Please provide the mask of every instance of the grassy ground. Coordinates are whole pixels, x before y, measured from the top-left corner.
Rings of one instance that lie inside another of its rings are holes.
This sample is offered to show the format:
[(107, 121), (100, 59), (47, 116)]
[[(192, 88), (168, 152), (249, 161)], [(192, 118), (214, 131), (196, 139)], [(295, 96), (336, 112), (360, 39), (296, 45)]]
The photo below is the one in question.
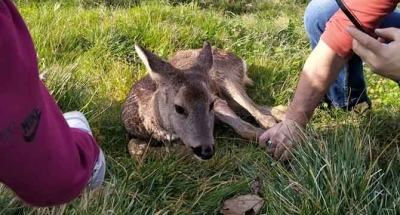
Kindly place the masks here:
[(363, 117), (337, 111), (317, 111), (309, 130), (311, 135), (299, 149), (295, 160), (289, 165), (277, 163), (253, 143), (243, 141), (227, 126), (216, 130), (217, 154), (210, 162), (199, 162), (189, 155), (168, 153), (166, 147), (149, 151), (142, 160), (130, 159), (125, 148), (128, 140), (120, 121), (121, 107), (131, 85), (146, 73), (134, 52), (133, 43), (137, 41), (164, 57), (170, 57), (178, 49), (199, 48), (205, 39), (248, 60), (250, 77), (255, 80), (255, 87), (248, 92), (257, 103), (271, 105), (288, 104), (293, 93), (300, 69), (310, 50), (302, 21), (307, 0), (219, 1), (204, 0), (197, 3), (187, 0), (151, 1), (129, 0), (71, 0), (60, 3), (54, 0), (21, 0), (16, 2), (32, 34), (38, 53), (40, 70), (50, 74), (46, 84), (63, 111), (80, 110), (87, 115), (97, 140), (107, 155), (108, 169), (104, 188), (97, 197), (87, 194), (68, 205), (57, 208), (37, 209), (26, 206), (15, 198), (7, 189), (0, 187), (0, 214), (218, 214), (223, 201), (234, 196), (251, 193), (251, 183), (256, 177), (260, 177), (263, 185), (261, 191), (266, 202), (262, 214), (400, 214), (400, 158), (399, 137), (400, 129), (398, 109), (400, 105), (400, 91), (394, 83), (380, 78), (367, 71), (370, 95), (374, 103), (374, 109), (369, 116)]

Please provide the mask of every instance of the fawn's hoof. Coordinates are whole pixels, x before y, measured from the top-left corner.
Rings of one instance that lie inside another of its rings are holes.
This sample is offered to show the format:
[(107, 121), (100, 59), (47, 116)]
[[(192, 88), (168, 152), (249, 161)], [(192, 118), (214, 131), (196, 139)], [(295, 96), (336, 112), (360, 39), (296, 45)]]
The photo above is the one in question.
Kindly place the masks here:
[(257, 120), (261, 127), (266, 130), (270, 128), (276, 124), (277, 124), (277, 122), (273, 116), (269, 115), (263, 115), (259, 117), (258, 118)]
[(145, 144), (140, 141), (140, 142), (132, 138), (128, 144), (128, 152), (132, 158), (136, 157), (140, 157), (141, 156), (145, 153), (147, 146), (147, 144)]
[(288, 107), (287, 106), (279, 105), (280, 106), (273, 107), (271, 111), (272, 116), (279, 122), (281, 122), (285, 119), (287, 110), (288, 110)]

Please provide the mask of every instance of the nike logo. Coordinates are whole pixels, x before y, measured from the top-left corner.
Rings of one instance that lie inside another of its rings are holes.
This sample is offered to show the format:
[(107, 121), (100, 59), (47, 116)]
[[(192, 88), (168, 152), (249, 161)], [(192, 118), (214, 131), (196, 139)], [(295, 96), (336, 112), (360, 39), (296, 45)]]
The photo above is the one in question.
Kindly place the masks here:
[(36, 136), (37, 130), (39, 126), (42, 112), (37, 108), (35, 108), (37, 107), (33, 108), (31, 112), (21, 125), (23, 130), (24, 130), (24, 135), (23, 137), (26, 142), (32, 142)]

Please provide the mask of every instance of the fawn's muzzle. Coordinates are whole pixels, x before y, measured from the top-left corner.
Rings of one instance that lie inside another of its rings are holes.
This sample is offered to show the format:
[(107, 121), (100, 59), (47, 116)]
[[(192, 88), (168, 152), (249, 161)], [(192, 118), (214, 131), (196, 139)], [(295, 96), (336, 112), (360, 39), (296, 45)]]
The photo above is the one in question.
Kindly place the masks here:
[(214, 154), (215, 150), (215, 146), (213, 145), (211, 146), (206, 146), (192, 147), (192, 150), (195, 155), (203, 160), (208, 160), (212, 158)]

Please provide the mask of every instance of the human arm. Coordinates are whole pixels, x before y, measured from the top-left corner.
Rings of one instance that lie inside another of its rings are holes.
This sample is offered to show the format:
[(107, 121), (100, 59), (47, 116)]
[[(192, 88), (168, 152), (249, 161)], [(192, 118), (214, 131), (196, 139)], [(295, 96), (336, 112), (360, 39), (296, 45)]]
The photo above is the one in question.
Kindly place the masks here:
[[(340, 70), (345, 65), (346, 60), (340, 57), (328, 46), (321, 40), (312, 52), (306, 61), (301, 74), (295, 94), (284, 121), (274, 126), (263, 134), (260, 138), (259, 144), (265, 147), (268, 140), (271, 140), (276, 146), (268, 149), (268, 152), (273, 154), (276, 159), (285, 159), (290, 157), (290, 152), (285, 150), (292, 147), (293, 143), (299, 141), (300, 130), (305, 128), (319, 102), (337, 76)], [(296, 141), (291, 141), (293, 139)]]
[[(304, 65), (297, 89), (288, 113), (287, 120), (273, 127), (262, 135), (260, 139), (260, 145), (265, 146), (267, 141), (271, 140), (273, 144), (268, 151), (273, 154), (277, 159), (281, 158), (286, 159), (292, 154), (289, 151), (293, 144), (289, 139), (294, 139), (296, 143), (300, 142), (298, 137), (301, 130), (305, 128), (317, 104), (321, 100), (315, 100), (315, 98), (322, 98), (321, 91), (318, 91), (318, 85), (310, 85), (313, 91), (315, 86), (317, 91), (307, 94), (306, 89), (311, 82), (306, 80), (311, 78), (318, 80), (319, 76), (315, 69), (309, 69), (313, 67), (320, 71), (328, 71), (327, 68), (320, 67), (319, 63), (324, 63), (317, 61), (328, 59), (332, 60), (331, 65), (344, 66), (346, 61), (351, 58), (353, 54), (352, 49), (352, 38), (345, 30), (346, 26), (353, 25), (343, 12), (339, 10), (330, 19), (326, 24), (325, 30), (320, 39), (316, 49), (323, 44), (331, 49), (320, 49), (320, 51), (314, 50), (305, 63), (311, 66)], [(367, 30), (369, 32), (376, 28), (387, 14), (393, 11), (399, 0), (371, 0), (369, 1), (355, 0), (345, 2), (349, 8)], [(324, 89), (325, 93), (332, 82), (319, 82)], [(338, 76), (338, 71), (334, 72), (330, 71), (328, 75), (333, 75), (333, 81)], [(336, 63), (334, 58), (325, 57), (330, 55), (332, 52), (336, 54), (335, 58), (340, 60)], [(313, 54), (317, 55), (313, 59)], [(303, 95), (311, 96), (309, 98)]]
[(11, 0), (2, 0), (0, 4), (0, 104), (0, 182), (3, 183), (25, 202), (35, 206), (53, 206), (70, 202), (83, 191), (90, 179), (100, 150), (94, 139), (88, 132), (75, 128), (70, 128), (62, 113), (44, 85), (39, 79), (37, 58), (33, 42), (23, 20)]

